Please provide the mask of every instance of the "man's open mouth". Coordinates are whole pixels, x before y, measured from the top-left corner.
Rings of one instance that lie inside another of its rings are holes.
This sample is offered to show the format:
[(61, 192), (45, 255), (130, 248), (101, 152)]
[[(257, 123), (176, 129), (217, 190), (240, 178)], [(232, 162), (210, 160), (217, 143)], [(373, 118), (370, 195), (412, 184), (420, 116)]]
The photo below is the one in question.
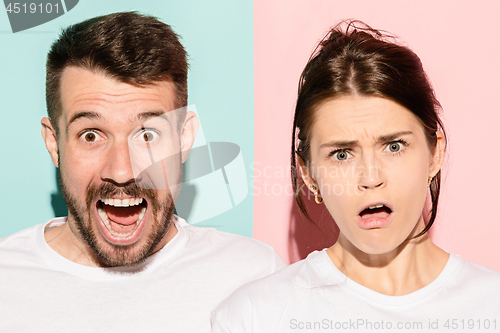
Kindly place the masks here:
[(100, 217), (106, 227), (112, 236), (121, 238), (125, 238), (131, 236), (141, 224), (147, 209), (147, 202), (144, 198), (138, 197), (121, 199), (111, 198), (106, 198), (97, 201), (97, 210)]

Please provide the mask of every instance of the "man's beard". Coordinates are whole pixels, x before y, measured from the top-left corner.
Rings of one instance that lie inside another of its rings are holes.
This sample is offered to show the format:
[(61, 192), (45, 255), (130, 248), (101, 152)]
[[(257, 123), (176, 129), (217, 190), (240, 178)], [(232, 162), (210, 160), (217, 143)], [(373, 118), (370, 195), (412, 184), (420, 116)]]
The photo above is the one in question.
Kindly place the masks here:
[[(135, 266), (141, 263), (150, 255), (155, 252), (157, 245), (161, 242), (168, 230), (171, 224), (174, 211), (175, 205), (171, 192), (167, 189), (167, 195), (165, 201), (160, 201), (157, 196), (155, 190), (142, 188), (138, 187), (136, 183), (130, 183), (124, 186), (119, 187), (110, 182), (106, 182), (99, 185), (90, 185), (87, 189), (85, 207), (80, 206), (77, 201), (70, 193), (58, 167), (57, 171), (61, 190), (69, 211), (74, 219), (76, 230), (79, 234), (77, 238), (85, 241), (92, 251), (98, 264), (103, 267), (128, 266)], [(127, 195), (135, 197), (139, 197), (148, 198), (147, 204), (152, 206), (147, 208), (153, 221), (150, 232), (146, 240), (138, 251), (130, 252), (137, 244), (118, 245), (109, 243), (102, 237), (97, 237), (96, 233), (100, 232), (93, 227), (91, 222), (92, 218), (92, 206), (96, 199), (101, 199), (119, 195)], [(100, 243), (105, 242), (105, 247)]]

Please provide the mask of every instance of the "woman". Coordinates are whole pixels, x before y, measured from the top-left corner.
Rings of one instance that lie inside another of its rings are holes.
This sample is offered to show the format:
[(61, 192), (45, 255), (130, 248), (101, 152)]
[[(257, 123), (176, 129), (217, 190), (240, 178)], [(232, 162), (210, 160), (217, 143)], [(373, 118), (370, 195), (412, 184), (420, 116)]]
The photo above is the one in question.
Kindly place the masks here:
[[(328, 249), (311, 253), (307, 258), (265, 278), (242, 287), (216, 309), (212, 318), (213, 332), (287, 332), (296, 330), (309, 331), (445, 331), (500, 330), (500, 273), (467, 262), (457, 255), (448, 253), (433, 244), (427, 234), (436, 217), (440, 185), (440, 171), (446, 144), (446, 137), (438, 112), (440, 107), (423, 69), (419, 58), (408, 48), (395, 44), (390, 37), (359, 22), (350, 22), (344, 30), (341, 25), (334, 27), (320, 44), (302, 73), (295, 112), (292, 151), (292, 169), (298, 168), (301, 173), (292, 175), (298, 206), (308, 218), (300, 190), (305, 186), (314, 194), (316, 203), (325, 205), (340, 229), (338, 241)], [(430, 193), (430, 215), (426, 211), (426, 198)]]

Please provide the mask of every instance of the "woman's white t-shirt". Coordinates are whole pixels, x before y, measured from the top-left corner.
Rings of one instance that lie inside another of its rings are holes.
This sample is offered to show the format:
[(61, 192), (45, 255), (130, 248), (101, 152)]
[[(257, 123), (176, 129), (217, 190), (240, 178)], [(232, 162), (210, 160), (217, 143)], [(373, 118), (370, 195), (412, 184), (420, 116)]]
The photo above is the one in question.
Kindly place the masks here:
[(500, 273), (469, 262), (457, 255), (452, 254), (442, 272), (433, 282), (421, 289), (403, 296), (390, 296), (378, 293), (361, 285), (346, 277), (331, 261), (325, 250), (312, 252), (307, 258), (288, 267), (270, 276), (250, 283), (240, 288), (220, 305), (212, 314), (212, 332), (254, 332), (258, 333), (271, 332), (500, 332)]

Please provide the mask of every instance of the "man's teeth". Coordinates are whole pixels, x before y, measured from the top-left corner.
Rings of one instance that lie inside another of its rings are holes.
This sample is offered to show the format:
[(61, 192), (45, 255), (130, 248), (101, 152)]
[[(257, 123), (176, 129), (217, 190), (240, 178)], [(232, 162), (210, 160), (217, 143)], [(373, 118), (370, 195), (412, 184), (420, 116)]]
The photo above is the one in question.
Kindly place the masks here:
[(142, 203), (143, 202), (143, 198), (132, 198), (122, 199), (106, 198), (102, 200), (106, 205), (107, 205), (119, 207), (125, 207), (138, 205)]
[(380, 204), (376, 204), (376, 205), (369, 206), (368, 209), (374, 209), (381, 208), (385, 205)]
[(142, 207), (142, 208), (139, 214), (137, 222), (135, 222), (136, 225), (134, 229), (128, 233), (119, 233), (111, 229), (110, 221), (109, 221), (108, 217), (103, 208), (99, 207), (98, 209), (98, 213), (107, 228), (112, 235), (118, 237), (127, 237), (133, 234), (133, 232), (137, 229), (140, 224), (141, 223), (146, 211), (146, 207)]

